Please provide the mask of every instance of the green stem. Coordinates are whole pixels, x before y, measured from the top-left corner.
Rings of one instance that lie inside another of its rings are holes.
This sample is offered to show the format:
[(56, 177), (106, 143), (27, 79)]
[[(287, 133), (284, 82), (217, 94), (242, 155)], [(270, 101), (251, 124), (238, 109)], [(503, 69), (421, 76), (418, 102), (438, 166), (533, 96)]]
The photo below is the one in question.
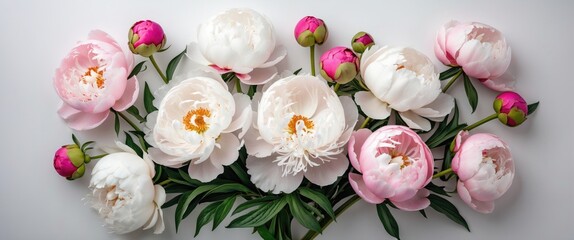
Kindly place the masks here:
[(452, 77), (447, 84), (443, 87), (442, 92), (445, 93), (451, 86), (460, 76), (463, 72), (462, 68), (461, 70), (460, 68), (459, 72)]
[(471, 125), (464, 128), (463, 130), (468, 131), (469, 131), (481, 125), (494, 119), (498, 118), (498, 114), (496, 113), (493, 114)]
[(142, 130), (132, 121), (128, 118), (127, 117), (126, 115), (121, 112), (116, 111), (112, 109), (111, 110), (116, 113), (130, 125), (134, 130), (139, 131), (141, 132)]
[(172, 180), (168, 179), (165, 180), (160, 183), (159, 184), (159, 185), (164, 186), (172, 182)]
[(368, 124), (371, 119), (370, 117), (367, 117), (364, 121), (360, 127), (361, 128), (365, 128)]
[[(355, 195), (352, 197), (340, 206), (335, 212), (335, 217), (338, 217), (346, 210), (359, 200), (362, 199), (357, 195)], [(326, 218), (321, 221), (321, 232), (322, 232), (335, 220), (329, 217), (327, 215)], [(312, 230), (309, 230), (302, 239), (303, 240), (311, 240), (318, 236), (319, 232), (316, 232)]]
[(107, 154), (103, 154), (94, 156), (90, 156), (90, 158), (91, 160), (96, 159), (98, 159), (106, 156), (109, 154), (105, 153)]
[(431, 178), (435, 179), (449, 174), (453, 172), (453, 169), (452, 168), (448, 168), (448, 169), (442, 171), (432, 176), (434, 177)]
[(236, 84), (235, 84), (237, 92), (239, 93), (243, 93), (241, 86), (241, 82), (239, 78), (237, 77), (235, 77), (236, 81)]
[(311, 70), (311, 74), (312, 76), (316, 76), (315, 69), (315, 45), (311, 45), (313, 46), (310, 46), (310, 58)]
[(340, 87), (340, 84), (338, 83), (336, 83), (334, 87), (334, 91), (337, 92)]
[(152, 64), (166, 85), (168, 83), (168, 79), (167, 78), (163, 73), (161, 69), (159, 67), (153, 55), (152, 54), (149, 58)]

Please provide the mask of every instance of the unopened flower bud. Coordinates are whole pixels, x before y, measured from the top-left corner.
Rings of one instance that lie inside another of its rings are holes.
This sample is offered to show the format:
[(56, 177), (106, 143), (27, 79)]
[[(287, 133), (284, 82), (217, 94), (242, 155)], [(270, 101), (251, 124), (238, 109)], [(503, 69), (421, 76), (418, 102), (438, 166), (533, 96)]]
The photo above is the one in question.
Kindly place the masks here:
[(308, 16), (301, 19), (297, 24), (295, 28), (294, 33), (296, 39), (299, 44), (304, 47), (309, 47), (317, 44), (321, 45), (327, 39), (328, 35), (327, 28), (323, 20), (316, 18), (312, 16)]
[(145, 20), (136, 22), (129, 30), (129, 42), (128, 44), (130, 49), (134, 54), (138, 54), (145, 57), (148, 57), (161, 50), (165, 44), (166, 40), (166, 37), (162, 28), (159, 24), (149, 20)]
[(371, 35), (365, 32), (361, 31), (362, 32), (358, 32), (352, 39), (352, 43), (351, 41), (353, 51), (357, 53), (362, 53), (371, 46), (375, 44), (373, 39)]
[(335, 47), (326, 52), (321, 56), (320, 61), (321, 75), (327, 80), (332, 82), (336, 82), (340, 84), (344, 84), (349, 82), (353, 80), (358, 73), (359, 69), (359, 63), (358, 58), (352, 50), (348, 48), (344, 47)]
[(508, 126), (514, 127), (519, 125), (525, 121), (528, 114), (528, 107), (526, 101), (518, 94), (514, 92), (509, 91), (501, 93), (497, 96), (493, 104), (494, 109), (498, 115), (498, 119), (504, 124)]
[(82, 177), (85, 171), (85, 162), (89, 160), (89, 156), (85, 155), (83, 151), (75, 144), (72, 144), (63, 146), (56, 151), (54, 158), (54, 167), (58, 174), (65, 177), (69, 180), (73, 180)]

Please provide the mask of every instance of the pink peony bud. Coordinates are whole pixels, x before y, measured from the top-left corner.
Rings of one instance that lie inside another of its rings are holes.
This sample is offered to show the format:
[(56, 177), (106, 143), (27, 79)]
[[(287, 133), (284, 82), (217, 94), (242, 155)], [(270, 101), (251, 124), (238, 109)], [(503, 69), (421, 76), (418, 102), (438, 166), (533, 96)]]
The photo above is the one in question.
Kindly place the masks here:
[(327, 28), (323, 20), (316, 18), (312, 16), (306, 16), (299, 21), (296, 26), (294, 31), (294, 35), (297, 41), (301, 46), (306, 47), (312, 46), (316, 44), (321, 45), (327, 39), (328, 35)]
[(134, 54), (138, 54), (145, 57), (148, 57), (152, 55), (156, 52), (161, 50), (164, 45), (165, 45), (166, 37), (162, 28), (159, 24), (149, 20), (137, 21), (130, 29), (129, 32), (129, 42), (128, 44), (130, 49)]
[(358, 58), (352, 50), (348, 48), (344, 47), (335, 47), (326, 52), (321, 56), (320, 61), (321, 75), (327, 80), (332, 82), (336, 82), (342, 84), (352, 81), (358, 73), (359, 69), (359, 62)]
[(365, 32), (361, 31), (362, 32), (358, 32), (352, 39), (352, 42), (351, 42), (353, 50), (358, 53), (362, 53), (371, 46), (375, 44), (373, 39), (371, 35)]
[(86, 159), (89, 159), (76, 144), (71, 144), (63, 146), (56, 151), (54, 158), (54, 167), (58, 174), (65, 177), (69, 180), (73, 180), (82, 177), (84, 173), (85, 169), (85, 165)]
[(508, 126), (514, 127), (519, 125), (525, 121), (528, 114), (528, 107), (526, 101), (517, 93), (511, 91), (507, 91), (502, 93), (497, 96), (493, 104), (494, 109), (498, 115), (499, 120), (504, 124)]

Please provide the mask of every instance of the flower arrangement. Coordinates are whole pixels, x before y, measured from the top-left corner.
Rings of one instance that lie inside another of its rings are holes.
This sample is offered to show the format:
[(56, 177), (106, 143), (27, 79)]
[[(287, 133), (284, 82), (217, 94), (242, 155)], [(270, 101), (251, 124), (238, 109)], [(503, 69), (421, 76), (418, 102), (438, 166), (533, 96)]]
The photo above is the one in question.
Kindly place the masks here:
[[(294, 26), (294, 39), (303, 47), (309, 48), (311, 72), (279, 70), (276, 65), (286, 57), (287, 51), (276, 43), (274, 26), (264, 15), (249, 9), (230, 9), (207, 20), (198, 27), (198, 37), (168, 63), (164, 71), (153, 56), (166, 50), (167, 38), (160, 24), (149, 20), (138, 21), (129, 29), (127, 46), (123, 46), (103, 31), (95, 30), (75, 46), (62, 61), (53, 79), (56, 92), (63, 102), (57, 112), (70, 128), (79, 131), (97, 128), (109, 117), (115, 118), (116, 147), (94, 146), (93, 140), (82, 143), (72, 134), (73, 144), (62, 146), (54, 155), (54, 168), (58, 174), (70, 180), (81, 178), (91, 160), (98, 159), (91, 172), (90, 193), (85, 199), (97, 212), (110, 230), (118, 234), (154, 228), (153, 233), (160, 234), (165, 230), (163, 208), (175, 207), (175, 229), (193, 210), (200, 211), (195, 224), (196, 234), (210, 222), (216, 229), (226, 217), (233, 218), (226, 228), (251, 228), (264, 239), (294, 239), (290, 226), (294, 220), (309, 230), (301, 239), (313, 239), (350, 206), (360, 200), (373, 204), (385, 229), (392, 237), (400, 238), (399, 227), (390, 210), (419, 211), (424, 218), (429, 209), (437, 211), (469, 230), (468, 224), (449, 199), (455, 193), (471, 208), (484, 214), (494, 211), (494, 202), (510, 188), (514, 177), (514, 162), (508, 144), (494, 134), (469, 132), (478, 126), (494, 119), (510, 127), (518, 126), (537, 109), (538, 103), (529, 104), (513, 90), (514, 79), (508, 71), (512, 52), (501, 32), (486, 24), (447, 22), (438, 32), (434, 47), (436, 57), (450, 69), (437, 73), (431, 59), (413, 48), (378, 45), (369, 33), (359, 32), (351, 38), (350, 47), (338, 46), (324, 52), (316, 65), (315, 46), (328, 41), (328, 28), (324, 20), (311, 16), (304, 17)], [(478, 95), (471, 78), (500, 93), (493, 101), (494, 113), (473, 125), (459, 122), (459, 107), (447, 90), (461, 77), (464, 82), (464, 89), (473, 112), (478, 106)], [(136, 76), (151, 64), (157, 72), (161, 87), (154, 89)], [(124, 121), (131, 127), (122, 135), (120, 121)], [(134, 55), (145, 59), (134, 65)], [(133, 105), (140, 96), (144, 106)], [(203, 209), (195, 210), (200, 203), (207, 203)], [(96, 150), (103, 153), (91, 155)]]

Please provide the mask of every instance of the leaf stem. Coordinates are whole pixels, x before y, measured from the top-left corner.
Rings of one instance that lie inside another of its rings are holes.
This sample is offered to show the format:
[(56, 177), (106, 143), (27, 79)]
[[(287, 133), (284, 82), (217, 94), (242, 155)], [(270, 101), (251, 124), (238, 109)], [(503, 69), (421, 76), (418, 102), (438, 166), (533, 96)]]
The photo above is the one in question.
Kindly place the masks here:
[(460, 76), (463, 72), (463, 71), (461, 68), (449, 81), (443, 88), (442, 91), (444, 94), (451, 86)]
[(316, 76), (315, 69), (315, 45), (311, 45), (313, 46), (310, 46), (310, 58), (311, 70), (311, 74), (312, 76)]
[(338, 83), (337, 82), (334, 86), (334, 92), (337, 92), (340, 87), (340, 84)]
[(241, 86), (241, 81), (238, 77), (234, 75), (236, 80), (235, 87), (236, 85), (236, 89), (238, 93), (243, 93)]
[[(354, 196), (350, 198), (338, 208), (335, 212), (335, 217), (339, 217), (342, 213), (354, 204), (359, 200), (361, 199), (358, 195), (354, 195)], [(326, 216), (321, 222), (321, 232), (322, 232), (332, 223), (334, 219), (328, 216)], [(311, 240), (318, 236), (319, 232), (316, 232), (312, 230), (309, 230), (302, 239), (303, 240)]]
[(168, 80), (166, 76), (165, 76), (160, 68), (157, 63), (153, 55), (152, 54), (149, 58), (152, 64), (166, 85), (168, 82)]
[(370, 117), (367, 117), (363, 122), (360, 127), (361, 128), (365, 128), (368, 124), (371, 119)]
[(463, 130), (465, 131), (469, 131), (481, 125), (494, 119), (498, 118), (498, 114), (496, 113), (493, 114), (471, 125), (464, 128)]
[(442, 171), (437, 173), (438, 174), (433, 175), (432, 179), (440, 178), (441, 177), (449, 174), (453, 172), (453, 169), (452, 168), (448, 168), (448, 169)]
[(98, 159), (106, 156), (109, 154), (105, 153), (107, 154), (103, 154), (94, 156), (90, 156), (90, 158), (91, 160), (96, 159)]
[(119, 112), (113, 109), (110, 110), (115, 113), (116, 113), (130, 125), (134, 130), (139, 131), (141, 132), (142, 130), (132, 121), (128, 118), (127, 117), (126, 115), (121, 112)]
[(159, 183), (159, 185), (164, 186), (172, 182), (172, 180), (171, 179), (167, 179)]

